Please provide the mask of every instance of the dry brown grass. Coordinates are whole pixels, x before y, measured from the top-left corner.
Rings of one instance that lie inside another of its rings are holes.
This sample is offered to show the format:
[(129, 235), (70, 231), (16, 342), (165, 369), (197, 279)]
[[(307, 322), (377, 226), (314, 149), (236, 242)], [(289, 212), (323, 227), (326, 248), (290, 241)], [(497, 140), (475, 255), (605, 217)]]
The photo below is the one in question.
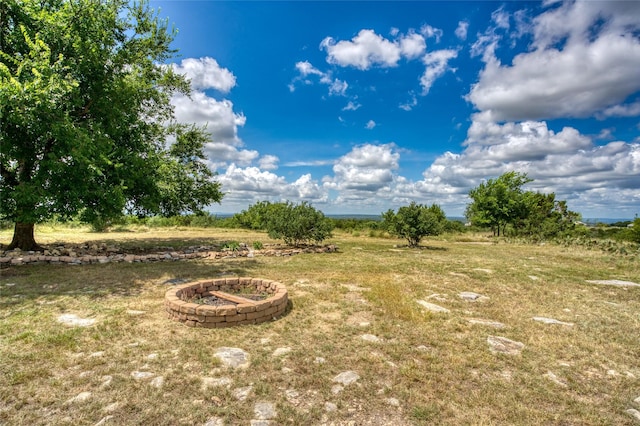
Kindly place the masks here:
[[(393, 246), (401, 241), (338, 234), (331, 242), (339, 245), (340, 253), (286, 257), (76, 266), (36, 265), (7, 268), (0, 272), (0, 424), (94, 424), (111, 414), (110, 424), (202, 424), (212, 417), (222, 417), (227, 424), (249, 424), (256, 401), (275, 402), (278, 414), (273, 424), (499, 424), (634, 425), (634, 420), (624, 410), (640, 407), (632, 401), (640, 395), (640, 288), (624, 288), (587, 284), (586, 279), (615, 279), (640, 282), (638, 259), (618, 257), (600, 252), (559, 247), (493, 243), (480, 235), (463, 241), (429, 240), (420, 251)], [(167, 280), (174, 278), (194, 280), (222, 275), (252, 276), (278, 280), (287, 286), (292, 305), (286, 317), (263, 325), (226, 329), (194, 329), (167, 320), (162, 304)], [(38, 233), (39, 242), (112, 240), (133, 246), (209, 244), (222, 241), (269, 242), (265, 234), (230, 230), (167, 230), (96, 234), (77, 230), (43, 229)], [(241, 347), (251, 354), (250, 369), (226, 372), (214, 356), (217, 347)], [(520, 356), (491, 354), (486, 340), (489, 335), (503, 336), (526, 344)], [(62, 312), (98, 320), (95, 326), (71, 329), (56, 322)], [(346, 370), (356, 371), (362, 378), (334, 396), (332, 378)], [(161, 389), (131, 377), (132, 371), (150, 371), (165, 378)], [(204, 376), (233, 378), (231, 387), (201, 389)], [(447, 314), (428, 313), (415, 302), (436, 294), (430, 301), (452, 310)], [(484, 318), (505, 323), (504, 330), (469, 323), (468, 318)], [(463, 290), (487, 295), (488, 300), (468, 303), (457, 296)], [(573, 323), (573, 327), (543, 324), (530, 319), (538, 315)], [(251, 385), (254, 389), (246, 401), (237, 401), (232, 390)], [(82, 392), (92, 392), (86, 402), (67, 402)], [(365, 341), (359, 337), (366, 333), (383, 339), (378, 344)], [(271, 356), (279, 346), (293, 349), (283, 357)], [(338, 411), (325, 413), (324, 402), (336, 403)], [(296, 400), (287, 399), (286, 390), (298, 391)], [(397, 398), (401, 407), (390, 406), (388, 398)], [(0, 233), (0, 242), (8, 242), (10, 234)], [(143, 315), (130, 315), (129, 310), (145, 311)], [(548, 378), (551, 371), (560, 383)]]

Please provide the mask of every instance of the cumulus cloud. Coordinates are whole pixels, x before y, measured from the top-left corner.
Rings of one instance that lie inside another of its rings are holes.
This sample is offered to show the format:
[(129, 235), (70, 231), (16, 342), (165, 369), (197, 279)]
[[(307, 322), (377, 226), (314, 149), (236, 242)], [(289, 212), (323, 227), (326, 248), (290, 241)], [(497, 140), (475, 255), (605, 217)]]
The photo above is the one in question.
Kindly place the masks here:
[(529, 28), (533, 35), (532, 51), (517, 55), (510, 64), (503, 64), (495, 54), (495, 48), (501, 37), (497, 31), (510, 29), (508, 15), (501, 9), (493, 14), (496, 27), (479, 37), (471, 53), (483, 53), (483, 59), (486, 63), (478, 81), (472, 88), (467, 98), (481, 113), (476, 120), (502, 121), (534, 120), (565, 117), (589, 117), (597, 114), (622, 115), (637, 113), (634, 105), (620, 106), (628, 97), (640, 90), (640, 79), (637, 74), (640, 67), (640, 40), (636, 34), (640, 29), (640, 2), (567, 2), (536, 17)]
[(370, 120), (366, 123), (365, 128), (369, 130), (370, 130), (376, 127), (376, 122), (374, 120)]
[(445, 49), (427, 53), (423, 58), (423, 62), (426, 67), (424, 72), (420, 79), (420, 83), (423, 89), (423, 94), (427, 94), (437, 78), (441, 77), (446, 71), (450, 70), (455, 71), (455, 69), (450, 68), (448, 65), (449, 61), (457, 57), (458, 51), (450, 49)]
[(215, 59), (207, 57), (201, 58), (187, 58), (182, 60), (180, 64), (170, 64), (175, 73), (185, 75), (191, 82), (192, 88), (198, 90), (215, 89), (223, 93), (228, 93), (236, 84), (236, 78), (232, 72), (225, 68), (221, 67)]
[(224, 173), (218, 176), (218, 181), (222, 184), (222, 189), (225, 193), (225, 203), (228, 202), (232, 205), (239, 205), (244, 207), (255, 202), (264, 200), (277, 201), (290, 200), (296, 202), (300, 201), (325, 202), (327, 198), (326, 190), (308, 174), (302, 176), (292, 183), (288, 183), (285, 178), (268, 171), (264, 171), (257, 167), (239, 167), (235, 164), (230, 164)]
[(459, 21), (457, 27), (455, 31), (455, 34), (458, 39), (463, 40), (463, 41), (467, 39), (468, 28), (469, 26), (469, 22), (465, 21)]
[(229, 143), (235, 145), (241, 145), (242, 143), (238, 136), (238, 128), (244, 126), (246, 119), (245, 115), (233, 112), (233, 103), (227, 99), (219, 101), (199, 91), (194, 91), (190, 97), (182, 95), (177, 95), (172, 98), (176, 120), (185, 123), (194, 123), (201, 126), (205, 126), (208, 132), (210, 132), (214, 141)]
[(210, 142), (205, 145), (204, 151), (208, 159), (207, 163), (212, 170), (217, 170), (225, 167), (230, 163), (236, 163), (244, 166), (248, 166), (259, 157), (259, 153), (254, 150), (239, 149), (235, 146), (220, 142)]
[(398, 168), (399, 155), (394, 144), (378, 145), (366, 144), (353, 148), (349, 153), (337, 160), (333, 167), (334, 177), (324, 177), (324, 183), (326, 188), (342, 191), (364, 191), (370, 195), (389, 185), (393, 179), (393, 171)]
[(300, 61), (295, 64), (295, 67), (302, 77), (306, 77), (309, 75), (313, 75), (324, 76), (324, 73), (322, 72), (318, 69), (313, 66), (310, 62), (306, 61)]
[(354, 111), (360, 108), (361, 106), (362, 105), (356, 102), (350, 101), (349, 101), (346, 106), (341, 109), (344, 111)]
[(439, 43), (441, 38), (443, 34), (443, 30), (430, 26), (432, 25), (423, 25), (420, 30), (421, 34), (428, 38), (434, 38), (436, 39), (436, 43)]
[(320, 44), (320, 48), (327, 52), (327, 62), (344, 67), (352, 66), (361, 70), (366, 70), (374, 66), (389, 67), (396, 67), (401, 58), (413, 59), (422, 55), (426, 49), (426, 43), (423, 35), (411, 31), (403, 36), (396, 33), (396, 39), (389, 40), (369, 29), (363, 29), (354, 37), (350, 40), (342, 40), (337, 42), (331, 37), (326, 37)]
[(543, 192), (554, 192), (562, 199), (571, 199), (570, 208), (577, 210), (586, 209), (607, 211), (607, 204), (598, 205), (593, 198), (588, 206), (586, 194), (595, 193), (602, 189), (609, 191), (608, 200), (619, 200), (611, 205), (625, 205), (624, 197), (630, 194), (636, 199), (640, 197), (637, 178), (640, 174), (640, 144), (615, 141), (602, 146), (595, 145), (591, 139), (570, 127), (565, 127), (559, 133), (548, 129), (546, 123), (529, 121), (521, 123), (508, 122), (503, 124), (474, 122), (469, 130), (465, 149), (460, 155), (448, 152), (440, 156), (423, 173), (423, 180), (412, 185), (414, 190), (464, 194), (488, 177), (496, 177), (508, 171), (515, 170), (526, 173), (535, 180), (528, 187)]
[(425, 52), (426, 48), (426, 43), (424, 37), (411, 31), (410, 30), (409, 34), (399, 39), (400, 55), (408, 59), (414, 59), (419, 57)]
[(267, 170), (276, 170), (278, 167), (279, 158), (277, 156), (271, 155), (265, 155), (260, 158), (258, 162), (259, 166), (260, 169)]
[(290, 91), (294, 92), (296, 87), (296, 83), (301, 82), (305, 84), (313, 84), (313, 81), (308, 77), (315, 76), (321, 84), (327, 85), (329, 89), (329, 95), (336, 95), (345, 96), (349, 85), (344, 81), (333, 77), (331, 71), (324, 72), (315, 67), (309, 61), (301, 61), (296, 63), (295, 67), (298, 72), (298, 74), (288, 86)]

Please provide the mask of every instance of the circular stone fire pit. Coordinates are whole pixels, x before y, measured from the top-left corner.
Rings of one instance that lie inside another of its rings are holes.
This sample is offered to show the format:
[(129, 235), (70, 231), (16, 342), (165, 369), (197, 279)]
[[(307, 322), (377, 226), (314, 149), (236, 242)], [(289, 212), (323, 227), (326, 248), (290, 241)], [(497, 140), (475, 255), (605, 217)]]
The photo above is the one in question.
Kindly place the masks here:
[(221, 278), (213, 280), (205, 280), (177, 286), (166, 292), (165, 297), (165, 306), (170, 318), (192, 327), (221, 328), (249, 324), (256, 324), (268, 321), (282, 315), (286, 308), (288, 300), (288, 293), (283, 284), (269, 280), (253, 278), (239, 278)]

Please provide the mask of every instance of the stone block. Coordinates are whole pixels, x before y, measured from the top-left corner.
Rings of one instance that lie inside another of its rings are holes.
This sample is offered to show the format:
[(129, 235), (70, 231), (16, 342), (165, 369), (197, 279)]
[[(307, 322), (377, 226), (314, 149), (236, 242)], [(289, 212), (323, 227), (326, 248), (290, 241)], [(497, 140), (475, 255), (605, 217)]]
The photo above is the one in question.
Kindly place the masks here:
[(216, 315), (221, 316), (227, 316), (236, 315), (237, 311), (235, 306), (226, 306), (224, 307), (217, 307), (216, 310)]
[(186, 314), (190, 314), (195, 315), (196, 311), (196, 310), (200, 305), (193, 303), (186, 303), (180, 306), (180, 312)]
[(249, 305), (250, 304), (240, 304), (236, 306), (236, 309), (238, 313), (248, 313), (255, 312), (256, 308), (257, 307), (253, 304)]
[(255, 311), (258, 312), (263, 311), (271, 307), (271, 303), (269, 299), (261, 301), (259, 301), (255, 306)]
[(246, 314), (238, 314), (234, 315), (226, 316), (225, 319), (226, 322), (236, 322), (241, 321), (246, 319)]
[(206, 316), (204, 322), (209, 323), (225, 322), (225, 317), (223, 316)]

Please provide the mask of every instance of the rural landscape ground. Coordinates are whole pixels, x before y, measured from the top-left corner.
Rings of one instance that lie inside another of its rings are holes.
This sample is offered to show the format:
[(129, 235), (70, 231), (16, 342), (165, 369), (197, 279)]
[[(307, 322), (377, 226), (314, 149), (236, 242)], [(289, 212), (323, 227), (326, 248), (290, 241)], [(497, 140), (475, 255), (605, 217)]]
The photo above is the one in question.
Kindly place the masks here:
[[(551, 244), (530, 245), (498, 240), (483, 234), (446, 235), (424, 240), (420, 249), (408, 249), (401, 240), (337, 233), (326, 243), (338, 245), (338, 252), (273, 256), (210, 258), (174, 261), (105, 263), (86, 265), (46, 264), (6, 266), (0, 270), (0, 425), (116, 424), (183, 425), (402, 425), (425, 424), (462, 425), (640, 425), (640, 285), (639, 257)], [(263, 324), (221, 329), (192, 328), (168, 319), (163, 304), (164, 295), (175, 283), (234, 276), (276, 280), (287, 287), (290, 304), (284, 317)], [(64, 244), (117, 246), (122, 252), (149, 252), (238, 243), (274, 243), (264, 233), (223, 229), (134, 229), (127, 232), (93, 233), (83, 229), (39, 228), (35, 237), (48, 248)], [(240, 361), (238, 368), (228, 367), (217, 354), (221, 348), (232, 348)], [(10, 231), (2, 231), (0, 243), (10, 242)], [(609, 286), (588, 281), (609, 280)]]

